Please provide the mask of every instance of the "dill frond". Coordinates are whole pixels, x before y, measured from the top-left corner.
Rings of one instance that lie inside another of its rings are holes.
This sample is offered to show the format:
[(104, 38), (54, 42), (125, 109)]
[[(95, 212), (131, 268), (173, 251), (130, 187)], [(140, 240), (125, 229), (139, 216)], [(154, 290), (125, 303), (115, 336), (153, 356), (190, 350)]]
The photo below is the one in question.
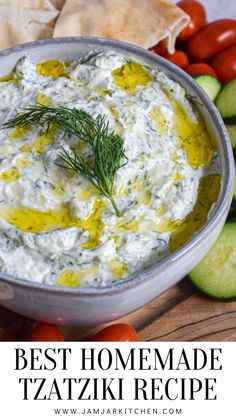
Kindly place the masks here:
[(91, 159), (88, 159), (82, 155), (78, 154), (72, 146), (67, 150), (63, 148), (59, 155), (63, 163), (58, 165), (77, 172), (85, 178), (110, 200), (117, 216), (122, 216), (118, 208), (114, 199), (113, 190), (116, 173), (123, 166), (127, 163), (127, 159), (122, 138), (109, 129), (109, 124), (106, 115), (98, 115), (95, 119), (85, 111), (76, 108), (71, 109), (64, 107), (53, 108), (38, 104), (27, 108), (20, 114), (3, 124), (3, 128), (12, 128), (18, 125), (30, 124), (33, 125), (47, 125), (54, 124), (63, 131), (66, 135), (74, 135), (79, 139), (85, 142), (90, 146), (92, 154)]

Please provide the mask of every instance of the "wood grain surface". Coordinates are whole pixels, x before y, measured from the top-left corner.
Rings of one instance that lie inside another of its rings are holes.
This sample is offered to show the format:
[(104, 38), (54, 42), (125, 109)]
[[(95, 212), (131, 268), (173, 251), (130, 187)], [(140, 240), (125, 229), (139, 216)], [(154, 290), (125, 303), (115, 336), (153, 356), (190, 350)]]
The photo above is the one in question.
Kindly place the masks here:
[[(137, 311), (118, 321), (126, 322), (134, 326), (138, 332), (141, 341), (232, 341), (236, 341), (236, 301), (226, 303), (215, 301), (206, 297), (199, 293), (186, 279), (170, 289), (165, 293)], [(35, 324), (35, 322), (0, 307), (0, 341), (22, 341), (26, 340), (28, 334)], [(60, 327), (66, 340), (78, 341), (87, 339), (104, 326), (104, 325), (97, 327)]]

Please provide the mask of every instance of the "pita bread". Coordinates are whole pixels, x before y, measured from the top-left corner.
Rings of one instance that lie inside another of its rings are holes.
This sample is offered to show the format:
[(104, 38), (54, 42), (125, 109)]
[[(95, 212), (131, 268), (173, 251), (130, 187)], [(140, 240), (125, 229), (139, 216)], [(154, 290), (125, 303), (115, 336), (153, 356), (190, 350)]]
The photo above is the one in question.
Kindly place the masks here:
[(41, 10), (55, 10), (55, 6), (51, 0), (0, 0), (0, 5), (10, 7), (18, 8), (22, 9)]
[[(4, 49), (17, 44), (50, 37), (52, 37), (53, 27), (55, 20), (59, 13), (51, 3), (47, 0), (43, 1), (37, 0), (36, 2), (24, 0), (17, 1), (13, 0), (8, 0), (8, 6), (3, 5), (4, 1), (0, 0), (0, 25), (1, 29), (0, 46), (0, 50)], [(44, 5), (45, 9), (37, 9), (35, 4), (42, 6)], [(28, 8), (28, 6), (34, 4), (34, 8)], [(19, 7), (14, 7), (10, 5), (14, 3), (14, 6), (19, 5)], [(20, 6), (26, 6), (24, 8)]]
[(167, 48), (170, 53), (174, 53), (174, 46), (176, 38), (181, 31), (188, 23), (190, 19), (184, 12), (169, 0), (71, 0), (67, 0), (56, 23), (53, 35), (54, 37), (80, 35), (89, 35), (122, 40), (142, 47), (149, 48), (153, 46), (162, 40), (166, 40)]

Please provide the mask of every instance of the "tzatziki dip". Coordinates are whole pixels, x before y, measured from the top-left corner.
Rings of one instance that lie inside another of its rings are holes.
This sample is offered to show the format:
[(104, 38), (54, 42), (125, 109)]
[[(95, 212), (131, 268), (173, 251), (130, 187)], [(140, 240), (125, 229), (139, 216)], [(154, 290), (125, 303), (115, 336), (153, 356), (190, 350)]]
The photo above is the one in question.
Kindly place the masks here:
[(112, 51), (93, 53), (72, 63), (53, 60), (36, 64), (28, 55), (20, 59), (11, 74), (0, 80), (0, 268), (2, 272), (40, 283), (76, 287), (106, 286), (131, 278), (163, 259), (186, 243), (206, 222), (211, 209), (218, 198), (221, 180), (219, 174), (217, 150), (195, 105), (195, 101), (180, 84), (172, 80), (155, 66), (149, 66), (134, 58)]

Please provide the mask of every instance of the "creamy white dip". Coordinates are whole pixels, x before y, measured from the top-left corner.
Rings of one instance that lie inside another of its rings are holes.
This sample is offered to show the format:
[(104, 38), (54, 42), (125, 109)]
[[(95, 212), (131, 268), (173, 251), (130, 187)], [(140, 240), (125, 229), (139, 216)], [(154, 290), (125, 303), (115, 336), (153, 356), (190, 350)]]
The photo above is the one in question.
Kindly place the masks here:
[(25, 107), (39, 103), (55, 107), (63, 106), (85, 110), (94, 117), (100, 114), (107, 116), (111, 128), (123, 138), (128, 163), (117, 172), (114, 189), (114, 194), (117, 205), (122, 212), (122, 217), (117, 217), (109, 200), (103, 196), (80, 175), (55, 165), (62, 147), (67, 149), (72, 144), (82, 147), (77, 138), (65, 136), (59, 129), (30, 126), (0, 130), (0, 270), (19, 277), (42, 283), (75, 286), (105, 286), (131, 277), (164, 258), (191, 237), (206, 221), (208, 212), (218, 196), (220, 180), (214, 163), (217, 159), (214, 147), (198, 112), (182, 87), (156, 68), (149, 68), (120, 54), (109, 51), (99, 53), (82, 64), (53, 62), (37, 65), (27, 57), (20, 60), (14, 71), (14, 80), (0, 82), (0, 98), (1, 124), (22, 111)]

